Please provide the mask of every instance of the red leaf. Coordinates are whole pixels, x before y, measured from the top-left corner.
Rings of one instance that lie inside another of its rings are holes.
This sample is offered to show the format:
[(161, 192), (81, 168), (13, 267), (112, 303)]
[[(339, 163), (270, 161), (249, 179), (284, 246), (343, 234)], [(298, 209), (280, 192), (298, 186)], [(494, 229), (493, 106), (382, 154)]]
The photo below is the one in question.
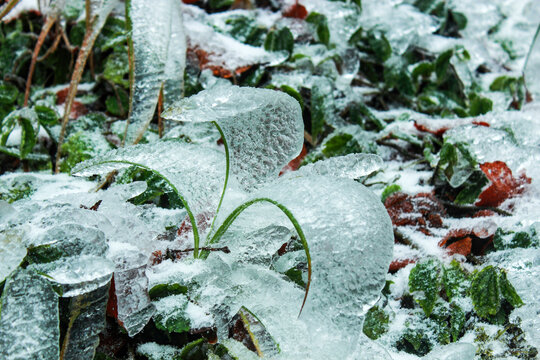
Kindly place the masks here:
[(296, 3), (287, 9), (285, 9), (282, 13), (283, 17), (302, 19), (304, 19), (307, 17), (308, 13), (305, 7), (297, 2)]
[(390, 273), (394, 273), (403, 268), (409, 264), (411, 264), (416, 263), (416, 259), (396, 259), (392, 261), (389, 267), (389, 271)]
[(489, 163), (484, 163), (480, 165), (481, 169), (491, 182), (490, 186), (483, 191), (479, 196), (479, 200), (474, 204), (478, 206), (498, 206), (507, 199), (521, 193), (524, 189), (524, 184), (531, 184), (531, 179), (523, 174), (518, 178), (514, 177), (510, 168), (502, 161), (496, 161)]
[(304, 159), (307, 154), (307, 150), (304, 144), (300, 154), (295, 158), (292, 160), (280, 171), (279, 176), (280, 176), (287, 172), (291, 171), (295, 171), (299, 168), (302, 161)]
[(389, 196), (385, 201), (385, 205), (394, 226), (415, 226), (421, 231), (427, 235), (431, 234), (427, 227), (438, 228), (443, 227), (443, 219), (446, 215), (444, 207), (435, 197), (432, 193), (420, 193), (413, 196), (401, 192), (397, 192)]
[(239, 75), (248, 70), (252, 67), (251, 65), (235, 68), (237, 69), (227, 69), (221, 66), (212, 63), (210, 59), (212, 55), (216, 55), (210, 51), (206, 51), (202, 49), (197, 46), (188, 48), (188, 53), (195, 54), (198, 60), (200, 70), (210, 69), (214, 76), (225, 78), (230, 78), (236, 75)]
[[(70, 118), (72, 119), (76, 119), (80, 116), (84, 115), (88, 113), (88, 110), (85, 105), (78, 101), (74, 100), (71, 109), (70, 114)], [(59, 105), (64, 104), (66, 100), (67, 95), (69, 91), (69, 87), (66, 87), (56, 93), (57, 97), (57, 99), (56, 103)]]
[(460, 254), (464, 256), (468, 256), (471, 252), (472, 246), (472, 240), (470, 237), (466, 237), (454, 242), (446, 247), (446, 249), (449, 255), (458, 254)]
[(491, 125), (484, 121), (479, 121), (469, 118), (465, 118), (461, 119), (437, 120), (431, 120), (425, 119), (419, 120), (415, 120), (414, 125), (417, 130), (423, 132), (427, 132), (439, 137), (441, 137), (448, 130), (458, 126), (469, 124), (473, 124), (475, 125), (488, 127)]
[(115, 290), (114, 273), (111, 279), (111, 283), (109, 289), (109, 296), (107, 304), (106, 313), (109, 316), (115, 319), (122, 327), (122, 323), (118, 320), (118, 309), (117, 298)]

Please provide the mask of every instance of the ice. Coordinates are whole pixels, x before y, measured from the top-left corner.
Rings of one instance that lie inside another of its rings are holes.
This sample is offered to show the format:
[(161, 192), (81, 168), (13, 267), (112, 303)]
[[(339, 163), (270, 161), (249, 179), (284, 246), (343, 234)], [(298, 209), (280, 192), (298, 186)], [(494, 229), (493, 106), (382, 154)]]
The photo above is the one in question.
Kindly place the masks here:
[(425, 358), (427, 360), (471, 360), (475, 359), (476, 351), (477, 349), (475, 345), (467, 343), (452, 343), (434, 350), (428, 354)]
[(76, 257), (66, 257), (52, 262), (40, 264), (31, 264), (28, 268), (45, 274), (50, 277), (51, 281), (61, 286), (63, 297), (71, 297), (81, 295), (97, 289), (109, 283), (114, 269), (113, 264), (108, 260), (101, 257), (89, 255), (84, 255)]
[(58, 359), (60, 354), (59, 349), (60, 332), (58, 324), (59, 318), (58, 297), (46, 279), (31, 270), (18, 269), (7, 279), (1, 298), (0, 341), (0, 350), (3, 359), (9, 360), (48, 359)]
[(162, 114), (165, 119), (187, 122), (216, 122), (223, 132), (229, 151), (230, 172), (238, 181), (244, 190), (250, 191), (264, 183), (275, 179), (281, 170), (286, 164), (300, 153), (303, 143), (303, 124), (300, 106), (296, 100), (283, 92), (265, 89), (231, 86), (216, 86), (189, 98), (183, 99)]
[(120, 243), (112, 243), (108, 257), (116, 264), (114, 274), (114, 288), (117, 299), (118, 320), (127, 331), (129, 336), (133, 336), (141, 331), (151, 318), (155, 310), (150, 300), (148, 293), (148, 280), (146, 276), (146, 266), (149, 256), (139, 251), (135, 247)]
[(377, 155), (371, 154), (347, 154), (349, 155), (334, 157), (329, 159), (317, 161), (317, 162), (303, 166), (297, 172), (290, 174), (290, 176), (303, 175), (321, 175), (354, 179), (366, 176), (376, 171), (379, 171), (383, 166), (383, 159)]
[(161, 88), (165, 81), (166, 102), (181, 97), (183, 84), (183, 75), (185, 64), (185, 42), (180, 14), (180, 2), (172, 0), (160, 0), (154, 1), (144, 0), (130, 2), (129, 13), (132, 30), (131, 36), (133, 41), (134, 61), (134, 80), (130, 113), (129, 124), (126, 129), (126, 144), (137, 143), (142, 137), (154, 114)]
[(524, 65), (523, 72), (528, 90), (532, 92), (536, 97), (540, 97), (540, 75), (538, 71), (540, 68), (540, 25), (539, 25), (536, 32), (534, 37)]
[(0, 281), (2, 281), (19, 265), (26, 254), (26, 248), (23, 243), (22, 229), (8, 229), (4, 230), (0, 230), (0, 259), (3, 259), (0, 263)]
[[(184, 204), (189, 214), (194, 216), (216, 210), (225, 179), (225, 159), (223, 153), (212, 148), (192, 145), (176, 140), (168, 140), (149, 144), (130, 146), (115, 150), (101, 156), (79, 164), (73, 170), (73, 174), (81, 176), (88, 176), (94, 174), (106, 174), (112, 170), (126, 168), (133, 165), (153, 171), (165, 179), (184, 200)], [(204, 228), (203, 220), (199, 219), (197, 223), (201, 232)]]
[(109, 287), (107, 284), (93, 291), (69, 299), (68, 303), (64, 309), (67, 309), (69, 321), (67, 329), (62, 346), (62, 359), (69, 360), (93, 359), (99, 342), (99, 334), (105, 329), (105, 314), (109, 292)]

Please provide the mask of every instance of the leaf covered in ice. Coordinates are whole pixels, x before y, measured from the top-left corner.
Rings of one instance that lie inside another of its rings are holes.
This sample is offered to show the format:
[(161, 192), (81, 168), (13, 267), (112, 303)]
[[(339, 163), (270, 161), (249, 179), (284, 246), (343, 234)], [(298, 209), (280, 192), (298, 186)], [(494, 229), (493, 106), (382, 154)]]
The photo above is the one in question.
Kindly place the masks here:
[(137, 143), (142, 137), (154, 114), (160, 92), (164, 85), (165, 102), (182, 97), (183, 80), (186, 47), (179, 1), (171, 0), (161, 0), (155, 1), (147, 0), (127, 1), (126, 7), (128, 16), (128, 23), (131, 28), (131, 47), (133, 55), (133, 65), (130, 118), (127, 126), (125, 144)]
[(59, 340), (60, 336), (59, 325), (59, 318), (58, 297), (47, 280), (33, 271), (29, 270), (17, 269), (6, 281), (1, 300), (0, 337), (0, 346), (2, 358), (8, 360), (39, 359), (59, 359)]
[(305, 175), (321, 175), (357, 179), (370, 174), (381, 169), (383, 165), (382, 158), (377, 155), (371, 154), (359, 154), (356, 153), (343, 156), (335, 157), (329, 159), (317, 161), (316, 163), (309, 164), (302, 167), (295, 173), (291, 173), (290, 176), (295, 176), (300, 174)]
[[(94, 174), (106, 174), (112, 170), (136, 166), (153, 172), (164, 179), (179, 196), (184, 204), (192, 223), (196, 221), (194, 217), (208, 211), (214, 211), (217, 207), (225, 179), (225, 161), (223, 153), (209, 147), (197, 146), (174, 140), (168, 140), (149, 144), (130, 146), (111, 151), (101, 156), (79, 164), (73, 170), (74, 175), (87, 176)], [(198, 227), (194, 227), (195, 246), (198, 247), (199, 231), (205, 227), (203, 223), (206, 219), (197, 219)]]
[[(303, 234), (298, 234), (307, 240), (312, 260), (312, 277), (311, 288), (306, 307), (312, 311), (324, 311), (325, 316), (333, 319), (336, 323), (359, 324), (357, 317), (362, 316), (377, 299), (385, 282), (385, 276), (392, 258), (393, 240), (392, 225), (387, 213), (377, 196), (362, 185), (349, 179), (313, 175), (309, 177), (299, 177), (284, 179), (269, 186), (252, 195), (252, 199), (235, 209), (216, 231), (212, 241), (216, 241), (240, 214), (252, 204), (272, 204), (280, 208)], [(267, 207), (260, 215), (269, 216)]]
[(230, 171), (245, 190), (250, 190), (276, 178), (282, 168), (301, 152), (303, 141), (303, 124), (301, 110), (296, 100), (285, 93), (271, 90), (232, 86), (217, 86), (207, 90), (203, 91), (194, 96), (179, 101), (161, 115), (166, 119), (187, 122), (215, 122), (221, 130), (228, 152)]
[(0, 263), (0, 281), (2, 281), (19, 265), (26, 254), (26, 248), (23, 243), (22, 230), (12, 229), (14, 230), (6, 230), (0, 231), (0, 259), (3, 259)]

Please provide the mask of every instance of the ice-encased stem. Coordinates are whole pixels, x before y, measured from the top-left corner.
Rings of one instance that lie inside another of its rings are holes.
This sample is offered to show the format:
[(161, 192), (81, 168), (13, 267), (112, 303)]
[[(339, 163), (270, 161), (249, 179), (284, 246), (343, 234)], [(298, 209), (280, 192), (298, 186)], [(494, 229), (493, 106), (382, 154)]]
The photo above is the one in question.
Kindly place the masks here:
[(10, 12), (20, 1), (21, 0), (12, 0), (7, 3), (3, 5), (0, 9), (0, 20)]
[[(297, 220), (288, 208), (278, 202), (268, 198), (257, 198), (246, 202), (238, 207), (224, 220), (223, 224), (219, 227), (214, 236), (210, 238), (205, 245), (216, 244), (238, 216), (245, 210), (252, 205), (258, 203), (269, 203), (276, 206), (278, 208), (284, 213), (291, 222), (296, 230), (302, 244), (306, 255), (308, 267), (308, 278), (304, 298), (300, 309), (299, 316), (302, 312), (302, 310), (306, 302), (311, 282), (312, 271), (311, 254), (310, 256), (309, 246), (303, 231)], [(207, 258), (210, 252), (201, 252), (201, 258)]]
[[(226, 159), (226, 167), (225, 178), (222, 193), (216, 210), (216, 214), (213, 219), (208, 234), (209, 238), (211, 236), (217, 216), (221, 207), (225, 193), (227, 188), (230, 170), (229, 149), (227, 141), (225, 136), (221, 128), (216, 121), (211, 122), (216, 127), (220, 134), (223, 142), (225, 151)], [(196, 247), (194, 251), (198, 251), (198, 247)]]

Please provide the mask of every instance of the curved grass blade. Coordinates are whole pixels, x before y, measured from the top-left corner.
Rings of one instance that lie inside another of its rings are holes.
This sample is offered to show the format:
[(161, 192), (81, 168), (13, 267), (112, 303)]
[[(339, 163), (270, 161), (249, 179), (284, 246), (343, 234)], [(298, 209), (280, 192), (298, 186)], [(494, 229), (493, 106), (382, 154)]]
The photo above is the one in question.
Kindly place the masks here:
[(197, 220), (197, 215), (214, 210), (218, 207), (220, 191), (225, 178), (225, 171), (219, 166), (224, 162), (223, 153), (212, 148), (192, 145), (180, 141), (166, 140), (150, 144), (130, 146), (111, 151), (101, 156), (79, 164), (74, 168), (73, 173), (80, 176), (86, 176), (94, 174), (106, 174), (113, 170), (136, 166), (150, 171), (163, 178), (171, 188), (179, 197), (183, 203), (193, 226), (194, 246), (194, 256), (198, 258), (199, 240), (204, 230), (202, 220)]
[[(302, 311), (308, 296), (311, 283), (312, 269), (311, 257), (308, 243), (302, 229), (297, 220), (287, 207), (269, 198), (256, 198), (246, 202), (235, 209), (225, 220), (213, 236), (208, 242), (208, 244), (216, 244), (238, 216), (245, 210), (252, 205), (258, 203), (268, 203), (277, 207), (286, 215), (293, 225), (300, 239), (306, 255), (308, 267), (308, 278), (304, 298), (300, 310), (299, 317)], [(208, 258), (209, 253), (204, 251), (201, 255), (202, 258)]]
[(284, 166), (298, 155), (302, 149), (304, 128), (300, 106), (294, 98), (280, 91), (226, 85), (228, 86), (218, 86), (202, 91), (196, 95), (176, 102), (161, 115), (166, 119), (183, 122), (212, 122), (217, 125), (226, 143), (227, 157), (231, 173), (236, 179), (244, 191), (251, 192), (264, 184), (275, 180)]
[[(344, 326), (358, 327), (361, 322), (358, 318), (376, 302), (384, 285), (387, 271), (392, 258), (393, 242), (393, 230), (388, 214), (377, 196), (364, 186), (356, 181), (345, 178), (315, 175), (301, 176), (283, 178), (252, 195), (252, 198), (233, 210), (218, 227), (210, 242), (215, 244), (242, 213), (254, 204), (271, 204), (278, 207), (294, 225), (304, 248), (308, 253), (310, 277), (310, 311), (319, 311), (323, 309), (333, 318)], [(251, 209), (245, 216), (273, 216), (265, 207)], [(302, 307), (306, 305), (307, 293)], [(251, 219), (244, 224), (253, 223)]]

